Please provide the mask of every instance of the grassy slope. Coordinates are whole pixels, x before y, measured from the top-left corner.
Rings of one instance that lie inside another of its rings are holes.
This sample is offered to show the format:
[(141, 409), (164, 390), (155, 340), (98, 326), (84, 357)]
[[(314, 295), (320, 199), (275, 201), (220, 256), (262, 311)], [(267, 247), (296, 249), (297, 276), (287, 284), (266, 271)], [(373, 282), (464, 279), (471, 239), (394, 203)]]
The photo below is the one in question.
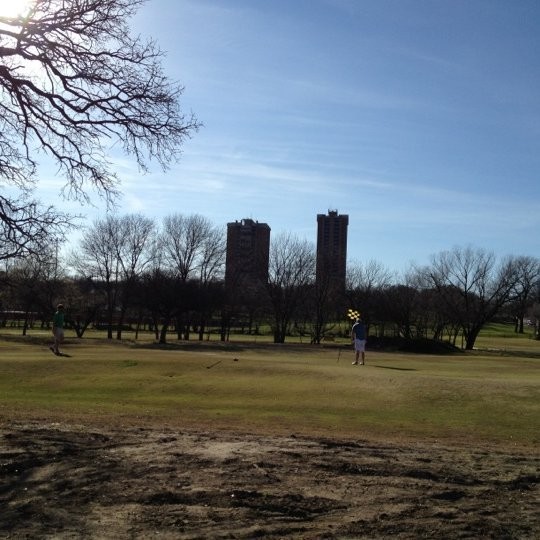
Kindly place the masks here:
[(189, 426), (228, 428), (244, 431), (283, 433), (314, 433), (343, 437), (427, 438), (488, 443), (512, 443), (522, 446), (538, 444), (540, 429), (540, 360), (520, 356), (509, 357), (483, 354), (450, 356), (411, 355), (369, 352), (367, 366), (351, 366), (352, 354), (348, 349), (339, 356), (335, 349), (306, 347), (272, 347), (229, 350), (218, 347), (178, 349), (143, 348), (94, 340), (73, 341), (64, 348), (72, 357), (55, 357), (44, 345), (0, 340), (0, 417), (24, 416), (79, 419), (83, 421), (144, 423), (154, 421)]

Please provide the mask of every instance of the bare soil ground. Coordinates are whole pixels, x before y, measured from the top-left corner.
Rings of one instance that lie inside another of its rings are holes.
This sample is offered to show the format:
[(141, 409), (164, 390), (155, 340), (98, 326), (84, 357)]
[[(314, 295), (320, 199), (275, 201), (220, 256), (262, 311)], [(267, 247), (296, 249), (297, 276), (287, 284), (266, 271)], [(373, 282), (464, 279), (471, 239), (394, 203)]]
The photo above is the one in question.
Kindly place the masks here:
[(169, 427), (102, 427), (40, 422), (8, 421), (0, 426), (0, 538), (206, 539), (242, 538), (461, 538), (526, 539), (540, 538), (539, 457), (533, 453), (497, 448), (446, 447), (438, 443), (397, 443), (296, 436), (264, 436), (219, 432), (190, 431)]

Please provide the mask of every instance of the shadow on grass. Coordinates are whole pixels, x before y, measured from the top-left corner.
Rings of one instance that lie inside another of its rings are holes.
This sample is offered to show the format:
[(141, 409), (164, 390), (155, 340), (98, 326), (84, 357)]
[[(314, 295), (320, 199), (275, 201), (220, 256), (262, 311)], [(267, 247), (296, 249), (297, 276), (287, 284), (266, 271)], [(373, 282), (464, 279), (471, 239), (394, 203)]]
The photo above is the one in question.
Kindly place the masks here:
[(417, 369), (411, 368), (404, 368), (388, 366), (374, 365), (372, 366), (377, 368), (394, 370), (405, 371), (417, 371)]
[(165, 344), (156, 342), (152, 343), (134, 344), (135, 347), (144, 349), (165, 350), (194, 350), (205, 351), (209, 350), (214, 351), (241, 351), (247, 348), (253, 348), (256, 346), (251, 344), (246, 345), (241, 343), (237, 344), (233, 344), (229, 342), (209, 342), (194, 340), (190, 341), (181, 341)]
[(69, 354), (63, 352), (55, 353), (52, 348), (49, 348), (53, 353), (56, 356), (61, 357), (65, 357), (70, 358), (73, 357)]

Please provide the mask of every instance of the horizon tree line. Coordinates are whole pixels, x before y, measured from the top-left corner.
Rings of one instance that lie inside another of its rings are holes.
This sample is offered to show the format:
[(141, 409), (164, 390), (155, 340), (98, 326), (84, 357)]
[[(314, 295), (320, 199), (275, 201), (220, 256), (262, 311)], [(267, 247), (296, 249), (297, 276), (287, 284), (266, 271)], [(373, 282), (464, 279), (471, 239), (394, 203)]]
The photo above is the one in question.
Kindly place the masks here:
[[(0, 311), (20, 311), (29, 322), (33, 313), (46, 325), (56, 302), (62, 300), (66, 305), (69, 323), (80, 338), (91, 325), (106, 329), (108, 339), (121, 339), (124, 328), (151, 328), (157, 341), (164, 344), (173, 329), (177, 339), (189, 340), (193, 332), (202, 341), (209, 326), (218, 324), (221, 340), (227, 340), (233, 327), (241, 324), (245, 332), (254, 333), (263, 325), (270, 326), (275, 343), (283, 343), (288, 335), (297, 334), (317, 343), (338, 333), (348, 308), (360, 309), (373, 337), (394, 336), (408, 340), (433, 339), (459, 345), (457, 337), (462, 336), (464, 349), (472, 349), (482, 327), (499, 317), (514, 321), (516, 332), (523, 333), (526, 316), (537, 321), (540, 317), (540, 259), (528, 256), (509, 256), (499, 260), (491, 253), (479, 248), (457, 247), (432, 256), (429, 265), (412, 265), (404, 276), (398, 276), (376, 261), (348, 264), (345, 290), (337, 290), (329, 276), (315, 276), (316, 257), (314, 245), (289, 233), (278, 234), (270, 243), (269, 281), (244, 283), (239, 279), (226, 287), (224, 281), (226, 234), (200, 214), (184, 215), (176, 213), (165, 217), (160, 224), (140, 214), (112, 215), (97, 220), (85, 230), (78, 245), (63, 261), (59, 259), (57, 243), (24, 258), (14, 257), (5, 261), (5, 268), (0, 274)], [(23, 334), (31, 323), (24, 322)]]

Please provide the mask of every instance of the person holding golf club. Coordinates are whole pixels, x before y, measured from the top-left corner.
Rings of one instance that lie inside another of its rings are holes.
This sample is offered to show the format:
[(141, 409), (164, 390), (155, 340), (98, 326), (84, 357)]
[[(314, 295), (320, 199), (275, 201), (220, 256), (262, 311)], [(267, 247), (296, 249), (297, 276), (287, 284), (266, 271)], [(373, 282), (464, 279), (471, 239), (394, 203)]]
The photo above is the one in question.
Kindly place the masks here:
[(355, 361), (351, 364), (358, 365), (361, 356), (360, 366), (365, 364), (365, 350), (367, 334), (366, 327), (359, 315), (352, 327), (351, 332), (351, 340), (354, 345), (355, 357)]

